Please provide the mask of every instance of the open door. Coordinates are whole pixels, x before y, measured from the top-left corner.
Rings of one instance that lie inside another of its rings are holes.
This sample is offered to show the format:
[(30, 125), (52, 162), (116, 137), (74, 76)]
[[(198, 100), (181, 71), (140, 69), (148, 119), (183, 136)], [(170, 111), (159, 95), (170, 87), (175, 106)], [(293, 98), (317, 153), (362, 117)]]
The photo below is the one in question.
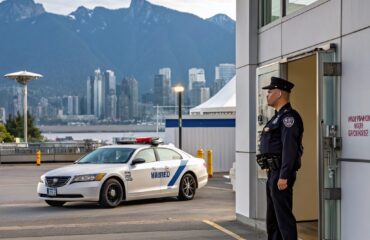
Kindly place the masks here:
[(320, 127), (318, 128), (319, 144), (318, 148), (319, 170), (319, 204), (320, 208), (319, 229), (319, 237), (323, 240), (336, 240), (340, 239), (340, 201), (341, 197), (340, 184), (340, 165), (338, 161), (341, 148), (340, 127), (340, 84), (341, 64), (336, 62), (337, 58), (335, 48), (331, 48), (331, 50), (317, 52), (317, 63), (318, 85), (319, 121)]
[[(257, 75), (256, 94), (257, 98), (256, 109), (257, 116), (256, 127), (256, 154), (260, 154), (260, 136), (264, 127), (268, 120), (272, 118), (274, 114), (274, 109), (268, 106), (266, 96), (266, 91), (261, 89), (262, 87), (270, 84), (271, 77), (286, 77), (286, 64), (280, 63), (278, 62), (257, 68)], [(265, 219), (266, 215), (266, 189), (265, 184), (267, 180), (267, 173), (265, 170), (261, 170), (257, 165), (257, 183), (256, 206), (256, 219)]]

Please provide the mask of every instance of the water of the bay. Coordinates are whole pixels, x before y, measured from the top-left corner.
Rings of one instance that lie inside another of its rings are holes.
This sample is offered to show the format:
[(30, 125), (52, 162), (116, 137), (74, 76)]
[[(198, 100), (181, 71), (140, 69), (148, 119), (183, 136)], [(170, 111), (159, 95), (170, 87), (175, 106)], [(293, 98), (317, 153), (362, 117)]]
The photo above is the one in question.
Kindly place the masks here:
[(50, 140), (56, 140), (57, 138), (61, 138), (72, 137), (74, 141), (75, 140), (81, 140), (88, 139), (104, 141), (104, 142), (111, 143), (113, 142), (113, 138), (137, 137), (159, 137), (163, 139), (164, 139), (166, 133), (162, 132), (92, 132), (90, 133), (42, 133), (43, 136)]

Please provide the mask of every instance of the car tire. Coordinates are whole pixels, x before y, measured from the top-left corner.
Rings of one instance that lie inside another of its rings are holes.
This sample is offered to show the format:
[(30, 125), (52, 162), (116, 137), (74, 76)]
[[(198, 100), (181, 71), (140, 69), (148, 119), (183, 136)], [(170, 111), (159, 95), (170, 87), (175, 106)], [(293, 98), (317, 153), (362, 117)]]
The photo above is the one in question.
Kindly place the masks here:
[(103, 185), (101, 189), (100, 196), (99, 204), (104, 207), (109, 208), (113, 208), (117, 206), (121, 203), (123, 196), (123, 190), (122, 186), (118, 180), (111, 178), (106, 181)]
[(194, 198), (196, 190), (196, 181), (193, 175), (189, 173), (186, 173), (182, 178), (179, 187), (179, 192), (178, 199), (184, 201), (190, 200)]
[(56, 207), (60, 207), (64, 205), (66, 202), (64, 201), (46, 200), (44, 201), (50, 206)]

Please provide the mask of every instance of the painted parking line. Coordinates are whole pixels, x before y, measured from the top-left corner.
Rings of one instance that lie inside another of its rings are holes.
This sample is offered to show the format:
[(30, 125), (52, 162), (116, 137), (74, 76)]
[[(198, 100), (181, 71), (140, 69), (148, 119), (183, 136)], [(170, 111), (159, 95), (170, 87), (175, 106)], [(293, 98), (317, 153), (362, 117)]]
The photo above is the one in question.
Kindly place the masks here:
[(207, 220), (203, 220), (203, 222), (213, 227), (230, 236), (234, 238), (234, 239), (241, 240), (248, 240), (244, 238), (243, 238), (240, 236), (221, 226), (211, 221)]
[(233, 192), (233, 190), (231, 189), (226, 188), (214, 187), (210, 186), (206, 186), (205, 188), (219, 190), (231, 192)]

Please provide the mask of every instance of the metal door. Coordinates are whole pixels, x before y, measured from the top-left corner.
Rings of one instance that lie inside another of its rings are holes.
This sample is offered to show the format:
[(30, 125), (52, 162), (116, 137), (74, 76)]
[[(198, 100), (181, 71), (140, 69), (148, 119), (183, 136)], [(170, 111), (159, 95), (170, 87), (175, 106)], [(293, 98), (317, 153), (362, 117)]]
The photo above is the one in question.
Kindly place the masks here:
[(340, 127), (340, 79), (341, 65), (337, 61), (337, 54), (334, 47), (330, 51), (317, 51), (317, 64), (318, 98), (319, 110), (318, 119), (319, 123), (318, 134), (319, 138), (318, 142), (319, 176), (319, 204), (320, 208), (319, 229), (319, 237), (323, 240), (336, 240), (340, 239), (340, 200), (341, 196), (340, 185), (340, 165), (338, 161), (341, 148)]
[[(257, 75), (256, 94), (257, 98), (256, 109), (257, 116), (256, 123), (256, 154), (260, 154), (260, 136), (264, 126), (268, 121), (274, 114), (274, 109), (268, 106), (266, 96), (266, 91), (261, 89), (262, 87), (270, 84), (271, 76), (286, 78), (286, 64), (277, 62), (275, 63), (263, 66), (257, 69)], [(261, 170), (259, 166), (256, 163), (257, 179), (256, 190), (255, 207), (255, 217), (258, 219), (265, 219), (266, 215), (266, 189), (265, 185), (267, 178), (267, 173), (265, 170)]]
[[(261, 67), (257, 69), (257, 82), (256, 86), (257, 106), (256, 112), (257, 117), (256, 124), (256, 141), (257, 150), (256, 154), (260, 154), (260, 136), (262, 132), (263, 128), (268, 121), (268, 120), (272, 118), (274, 114), (274, 109), (268, 106), (267, 101), (266, 95), (266, 91), (261, 88), (270, 84), (271, 77), (279, 77), (286, 78), (286, 65), (278, 62), (265, 66)], [(267, 179), (266, 170), (261, 170), (258, 166), (258, 179)]]

